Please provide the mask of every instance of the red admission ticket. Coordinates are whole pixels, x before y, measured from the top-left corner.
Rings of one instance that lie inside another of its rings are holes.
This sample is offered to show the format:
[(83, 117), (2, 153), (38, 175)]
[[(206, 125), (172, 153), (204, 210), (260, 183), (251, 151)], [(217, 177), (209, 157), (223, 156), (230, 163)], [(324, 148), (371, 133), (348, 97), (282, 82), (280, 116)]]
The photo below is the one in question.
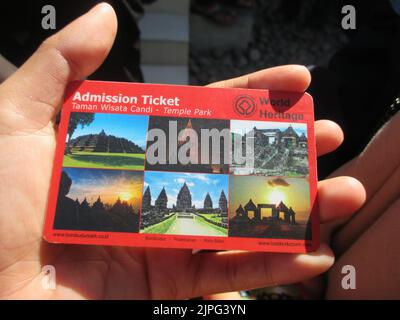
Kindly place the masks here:
[(316, 249), (319, 242), (319, 225), (316, 208), (316, 157), (312, 98), (308, 94), (259, 90), (234, 89), (87, 81), (72, 83), (67, 91), (61, 118), (44, 232), (46, 241), (57, 243), (228, 250), (233, 249), (279, 252), (308, 252)]

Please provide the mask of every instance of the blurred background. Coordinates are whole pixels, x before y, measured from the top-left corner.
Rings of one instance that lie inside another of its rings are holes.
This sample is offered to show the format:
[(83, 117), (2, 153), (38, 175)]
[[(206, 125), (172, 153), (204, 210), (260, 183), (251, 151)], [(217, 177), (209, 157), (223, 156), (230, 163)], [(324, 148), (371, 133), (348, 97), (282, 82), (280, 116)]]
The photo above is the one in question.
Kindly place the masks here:
[[(90, 78), (100, 80), (106, 80), (193, 85), (201, 85), (282, 64), (301, 64), (307, 66), (312, 74), (312, 82), (308, 92), (314, 96), (316, 119), (330, 119), (340, 124), (345, 134), (345, 142), (337, 151), (318, 160), (318, 174), (322, 179), (361, 151), (380, 127), (400, 108), (400, 0), (152, 0), (114, 0), (109, 2), (116, 10), (119, 22), (119, 28), (116, 41), (106, 61)], [(59, 0), (2, 0), (0, 6), (0, 82), (5, 80), (30, 56), (43, 40), (86, 11), (100, 1), (92, 0), (71, 1)], [(259, 293), (263, 298), (274, 297), (290, 297), (296, 294), (278, 290), (278, 293)], [(42, 11), (47, 4), (54, 8), (55, 17), (51, 17), (52, 11)], [(50, 19), (55, 18), (55, 28), (48, 27)], [(344, 10), (346, 5), (353, 8), (354, 12)]]
[[(300, 0), (117, 0), (110, 2), (116, 10), (119, 18), (119, 29), (117, 41), (112, 53), (117, 51), (119, 60), (123, 55), (127, 70), (119, 70), (108, 76), (120, 80), (131, 80), (150, 82), (199, 85), (280, 64), (295, 63), (307, 65), (326, 65), (333, 54), (349, 41), (341, 27), (341, 7), (333, 1)], [(0, 6), (2, 18), (1, 25), (1, 54), (16, 66), (20, 65), (45, 38), (56, 31), (100, 1), (92, 0), (71, 1), (55, 0), (51, 1), (31, 0), (29, 1), (3, 1)], [(43, 7), (50, 4), (55, 8), (56, 29), (44, 29), (41, 23), (47, 12), (42, 12)]]

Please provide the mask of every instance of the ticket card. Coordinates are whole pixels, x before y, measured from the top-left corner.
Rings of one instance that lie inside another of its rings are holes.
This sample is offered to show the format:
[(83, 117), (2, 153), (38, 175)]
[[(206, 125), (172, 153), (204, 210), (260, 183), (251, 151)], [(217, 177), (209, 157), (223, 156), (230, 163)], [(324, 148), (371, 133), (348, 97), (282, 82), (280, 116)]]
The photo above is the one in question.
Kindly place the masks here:
[(258, 90), (90, 81), (72, 82), (67, 91), (61, 117), (43, 238), (50, 242), (57, 243), (224, 250), (248, 250), (278, 252), (311, 252), (319, 246), (319, 225), (316, 207), (316, 191), (317, 187), (313, 105), (311, 96), (306, 93), (281, 92)]

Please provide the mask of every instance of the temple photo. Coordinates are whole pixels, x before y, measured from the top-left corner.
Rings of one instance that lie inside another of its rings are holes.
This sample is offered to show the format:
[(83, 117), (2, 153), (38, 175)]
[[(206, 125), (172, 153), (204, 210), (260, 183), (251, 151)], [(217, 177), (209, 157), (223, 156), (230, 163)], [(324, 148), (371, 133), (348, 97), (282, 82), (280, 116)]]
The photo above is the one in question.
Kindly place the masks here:
[(300, 177), (307, 177), (309, 173), (308, 158), (308, 144), (307, 125), (300, 123), (272, 122), (266, 121), (249, 121), (231, 120), (232, 147), (233, 152), (232, 163), (230, 169), (230, 173), (237, 175), (254, 175)]
[(142, 199), (140, 232), (151, 234), (190, 235), (207, 236), (219, 236), (226, 237), (228, 234), (228, 175), (199, 174), (160, 172), (145, 172), (144, 183), (144, 191)]
[(310, 198), (309, 183), (307, 178), (292, 178), (253, 176), (230, 176), (229, 228), (229, 237), (239, 237), (281, 239), (292, 239), (307, 240), (311, 239)]
[(143, 170), (144, 166), (144, 161), (148, 120), (148, 116), (144, 116), (116, 114), (72, 112), (70, 116), (66, 143), (63, 162), (64, 167), (98, 168), (111, 169), (120, 169)]
[(150, 116), (149, 123), (149, 133), (147, 138), (146, 163), (146, 170), (159, 171), (189, 172), (210, 173), (221, 173), (225, 174), (229, 173), (230, 153), (230, 142), (229, 121), (216, 119), (184, 118), (175, 118)]
[(122, 232), (130, 232), (137, 233), (139, 228), (139, 212), (141, 200), (141, 194), (143, 179), (143, 172), (137, 171), (104, 170), (94, 169), (63, 168), (60, 179), (60, 184), (54, 223), (54, 229), (67, 230)]

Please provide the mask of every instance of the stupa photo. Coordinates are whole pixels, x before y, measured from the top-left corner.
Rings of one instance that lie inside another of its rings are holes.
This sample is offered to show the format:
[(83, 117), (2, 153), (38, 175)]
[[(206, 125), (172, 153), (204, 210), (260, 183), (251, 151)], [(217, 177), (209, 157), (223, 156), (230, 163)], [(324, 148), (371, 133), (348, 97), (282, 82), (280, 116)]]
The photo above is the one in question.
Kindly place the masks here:
[(70, 150), (73, 152), (81, 151), (90, 152), (121, 153), (144, 153), (144, 149), (139, 146), (133, 142), (129, 140), (124, 138), (106, 134), (105, 130), (103, 129), (97, 134), (91, 134), (80, 136), (70, 141)]
[(72, 113), (70, 119), (67, 138), (64, 155), (63, 166), (68, 167), (91, 168), (117, 169), (144, 170), (145, 147), (148, 121), (148, 116), (125, 115), (115, 114), (104, 114)]

